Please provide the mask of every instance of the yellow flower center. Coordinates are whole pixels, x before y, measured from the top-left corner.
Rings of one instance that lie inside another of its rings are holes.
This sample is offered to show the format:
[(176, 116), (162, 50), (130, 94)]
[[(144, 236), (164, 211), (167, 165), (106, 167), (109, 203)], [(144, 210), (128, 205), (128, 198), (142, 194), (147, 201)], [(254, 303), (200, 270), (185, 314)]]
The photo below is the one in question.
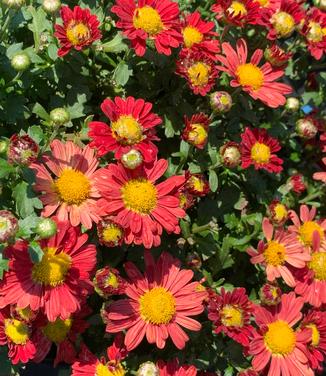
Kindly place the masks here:
[(266, 145), (263, 143), (256, 142), (253, 146), (251, 150), (251, 158), (256, 162), (261, 164), (265, 164), (269, 162), (271, 154), (270, 148)]
[(62, 319), (55, 319), (57, 320), (53, 322), (49, 322), (42, 330), (44, 334), (49, 340), (58, 344), (59, 343), (63, 342), (66, 338), (72, 326), (72, 319), (60, 320)]
[(142, 129), (141, 125), (137, 121), (137, 120), (130, 115), (121, 115), (117, 121), (111, 123), (111, 127), (113, 132), (113, 136), (122, 144), (129, 145), (133, 145), (138, 143), (142, 140), (143, 136)]
[(326, 281), (326, 252), (316, 252), (311, 255), (311, 260), (308, 264), (309, 269), (311, 269), (314, 273), (314, 279), (322, 281)]
[(317, 223), (313, 221), (307, 221), (302, 224), (299, 229), (299, 235), (301, 240), (303, 244), (307, 246), (311, 246), (313, 244), (312, 243), (313, 234), (316, 230), (320, 236), (321, 240), (325, 239), (324, 238), (324, 232), (321, 226)]
[(22, 319), (26, 321), (30, 320), (34, 315), (34, 313), (29, 306), (25, 308), (16, 308), (16, 311), (20, 317)]
[(105, 364), (99, 363), (96, 367), (96, 371), (95, 376), (123, 376), (125, 375), (125, 371), (121, 364), (120, 363), (110, 366), (110, 362), (109, 361), (108, 365), (103, 365)]
[(275, 13), (272, 17), (271, 22), (279, 38), (280, 37), (284, 37), (282, 38), (288, 37), (292, 34), (295, 28), (295, 21), (293, 17), (288, 13), (282, 11)]
[(156, 208), (158, 199), (156, 187), (148, 180), (143, 178), (139, 178), (130, 180), (126, 183), (124, 185), (121, 189), (122, 198), (126, 208), (133, 211), (143, 215), (149, 214)]
[(268, 329), (264, 336), (264, 341), (266, 346), (273, 355), (287, 355), (291, 353), (294, 349), (296, 344), (296, 336), (292, 328), (286, 322), (281, 320), (278, 320), (268, 325)]
[(263, 7), (267, 7), (269, 4), (269, 0), (258, 0), (259, 4)]
[(309, 328), (312, 330), (311, 344), (315, 347), (317, 347), (319, 345), (320, 339), (320, 334), (316, 325), (312, 323), (309, 324), (305, 326)]
[(242, 327), (243, 325), (243, 315), (241, 309), (233, 305), (227, 305), (222, 308), (221, 315), (221, 321), (225, 326), (230, 327), (228, 326), (238, 327)]
[(205, 128), (202, 124), (191, 124), (191, 130), (188, 135), (188, 137), (189, 141), (193, 143), (195, 145), (200, 145), (204, 143), (206, 141), (208, 134)]
[(188, 185), (195, 190), (199, 192), (205, 191), (204, 190), (205, 186), (205, 182), (201, 179), (195, 176), (192, 176), (188, 181)]
[(133, 17), (133, 24), (136, 29), (141, 29), (147, 33), (151, 36), (155, 36), (161, 32), (164, 28), (164, 25), (161, 19), (161, 17), (157, 10), (150, 6), (145, 6), (140, 8), (136, 8)]
[(82, 23), (75, 23), (75, 21), (72, 21), (68, 26), (66, 32), (66, 34), (67, 38), (72, 45), (76, 46), (82, 44), (91, 38), (91, 34), (89, 27), (86, 24)]
[(242, 2), (237, 1), (233, 1), (230, 6), (227, 10), (230, 13), (234, 16), (243, 16), (247, 14), (247, 10), (245, 6)]
[(247, 63), (238, 66), (236, 73), (239, 82), (241, 86), (248, 86), (253, 90), (259, 90), (263, 84), (264, 82), (264, 75), (260, 68), (255, 65), (251, 63)]
[(27, 325), (22, 321), (21, 321), (14, 319), (5, 319), (4, 322), (4, 328), (6, 336), (15, 344), (18, 345), (25, 345), (27, 342), (29, 338), (29, 330)]
[(193, 86), (205, 86), (209, 82), (209, 78), (211, 70), (210, 66), (202, 62), (198, 62), (194, 64), (189, 68), (188, 69), (188, 76)]
[(279, 203), (275, 205), (274, 210), (274, 217), (277, 221), (281, 221), (287, 216), (288, 212), (284, 204)]
[(275, 266), (283, 265), (285, 261), (285, 257), (286, 251), (284, 245), (276, 241), (272, 240), (267, 243), (267, 247), (264, 251), (264, 257), (267, 264)]
[(34, 264), (32, 271), (32, 279), (36, 282), (48, 286), (54, 287), (63, 283), (68, 272), (71, 266), (71, 257), (67, 254), (63, 252), (57, 253), (55, 248), (47, 248), (43, 250), (44, 253), (42, 259), (39, 263)]
[(196, 44), (200, 43), (203, 39), (203, 34), (196, 28), (192, 26), (186, 26), (182, 31), (184, 42), (184, 43), (187, 48), (191, 48), (194, 44)]
[(102, 233), (103, 240), (108, 243), (118, 243), (122, 236), (122, 230), (117, 226), (113, 224), (110, 224), (106, 226)]
[(311, 21), (309, 24), (309, 30), (307, 34), (307, 39), (310, 41), (317, 43), (323, 40), (323, 38), (326, 34), (326, 29), (323, 29), (319, 23)]
[(60, 200), (69, 205), (80, 205), (89, 198), (91, 187), (89, 179), (80, 171), (74, 170), (75, 169), (65, 168), (62, 172), (59, 178), (55, 181), (54, 186), (55, 190), (59, 196)]
[(142, 319), (153, 324), (157, 325), (166, 324), (170, 322), (176, 312), (176, 302), (174, 296), (168, 291), (162, 287), (155, 287), (147, 292), (139, 298), (140, 312)]
[(109, 286), (114, 287), (112, 288), (117, 288), (119, 285), (118, 279), (114, 273), (109, 273), (108, 277), (107, 277), (105, 285), (106, 287)]

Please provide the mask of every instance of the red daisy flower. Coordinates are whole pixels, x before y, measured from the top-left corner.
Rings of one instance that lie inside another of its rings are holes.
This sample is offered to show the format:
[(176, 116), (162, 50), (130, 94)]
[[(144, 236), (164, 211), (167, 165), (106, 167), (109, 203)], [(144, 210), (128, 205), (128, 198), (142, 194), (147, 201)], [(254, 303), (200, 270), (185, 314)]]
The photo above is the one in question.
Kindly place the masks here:
[(117, 23), (117, 27), (122, 29), (124, 34), (131, 40), (131, 44), (137, 55), (142, 56), (146, 53), (146, 40), (153, 40), (156, 48), (159, 53), (167, 55), (171, 55), (171, 48), (177, 48), (182, 41), (182, 36), (180, 32), (179, 15), (179, 8), (177, 3), (169, 0), (116, 0), (111, 12), (116, 14), (120, 18)]
[(273, 40), (277, 38), (286, 38), (291, 36), (295, 29), (305, 17), (305, 13), (304, 11), (296, 0), (280, 0), (280, 1), (272, 3), (267, 7), (265, 12), (263, 12), (262, 18), (266, 25), (269, 31), (267, 37), (268, 39)]
[(167, 362), (160, 360), (157, 362), (157, 366), (159, 370), (159, 376), (196, 376), (197, 372), (196, 366), (192, 365), (181, 365), (179, 364), (179, 360), (176, 358)]
[(286, 99), (284, 95), (292, 93), (292, 88), (284, 83), (273, 82), (284, 75), (284, 70), (273, 68), (270, 63), (266, 63), (259, 67), (258, 66), (263, 56), (263, 51), (258, 49), (254, 52), (249, 63), (246, 63), (248, 55), (247, 45), (244, 39), (237, 40), (236, 50), (233, 49), (229, 43), (222, 43), (222, 49), (225, 56), (218, 55), (218, 60), (225, 66), (218, 66), (217, 69), (224, 71), (234, 78), (230, 84), (233, 87), (237, 87), (241, 86), (243, 90), (247, 92), (255, 100), (259, 99), (260, 100), (269, 107), (276, 108), (286, 103)]
[(289, 60), (293, 57), (293, 53), (284, 51), (283, 49), (276, 44), (274, 44), (270, 46), (265, 50), (264, 56), (266, 59), (272, 66), (277, 67), (284, 69), (288, 64)]
[(145, 248), (151, 248), (159, 245), (163, 228), (169, 233), (180, 233), (180, 228), (178, 224), (179, 218), (185, 217), (185, 212), (180, 208), (179, 204), (178, 191), (185, 181), (184, 176), (173, 176), (158, 184), (155, 184), (168, 168), (168, 162), (162, 159), (149, 166), (144, 165), (136, 170), (130, 170), (126, 169), (120, 164), (111, 164), (100, 170), (97, 186), (102, 193), (103, 197), (99, 204), (103, 216), (109, 215), (112, 216), (113, 220), (125, 230), (125, 241), (128, 245), (132, 243), (139, 244), (143, 244)]
[(322, 59), (323, 54), (326, 54), (326, 13), (321, 11), (317, 8), (312, 8), (306, 17), (305, 22), (300, 32), (305, 36), (308, 47), (308, 49), (313, 57), (318, 60)]
[(27, 166), (36, 160), (39, 152), (39, 147), (33, 139), (27, 135), (20, 136), (17, 134), (13, 134), (9, 140), (7, 155), (8, 162), (11, 164), (21, 164)]
[(301, 174), (294, 174), (296, 175), (292, 175), (288, 180), (288, 184), (290, 189), (291, 190), (297, 194), (299, 194), (299, 195), (305, 191), (306, 191), (307, 187), (303, 179), (303, 175)]
[(246, 347), (248, 346), (254, 329), (250, 324), (251, 315), (253, 311), (253, 307), (248, 297), (244, 288), (236, 288), (231, 292), (226, 292), (224, 288), (221, 289), (221, 294), (210, 293), (208, 305), (208, 317), (213, 323), (215, 327), (214, 332), (217, 334), (221, 332)]
[(72, 11), (68, 6), (62, 6), (60, 13), (63, 22), (63, 26), (56, 24), (55, 27), (55, 31), (54, 35), (59, 39), (61, 46), (57, 53), (59, 57), (65, 56), (73, 47), (77, 50), (81, 50), (85, 47), (90, 45), (95, 41), (102, 37), (99, 27), (100, 23), (96, 15), (92, 15), (89, 9), (83, 9), (76, 5)]
[(304, 317), (301, 324), (301, 328), (307, 328), (311, 329), (311, 338), (310, 343), (308, 346), (308, 356), (311, 368), (316, 369), (318, 373), (323, 371), (323, 362), (326, 357), (326, 312), (323, 312), (315, 310), (310, 310)]
[(155, 135), (154, 127), (162, 123), (161, 118), (152, 112), (152, 104), (141, 99), (137, 99), (130, 97), (124, 99), (120, 97), (116, 97), (113, 101), (109, 99), (104, 100), (101, 105), (101, 109), (111, 122), (109, 126), (102, 122), (94, 121), (89, 123), (89, 135), (93, 140), (90, 144), (91, 147), (97, 148), (99, 157), (111, 151), (115, 151), (115, 156), (118, 160), (125, 154), (133, 149), (138, 150), (142, 155), (145, 162), (151, 162), (156, 159), (158, 148), (150, 141), (159, 140)]
[(184, 49), (189, 50), (193, 50), (199, 51), (207, 57), (212, 60), (216, 60), (216, 55), (220, 50), (220, 44), (218, 40), (213, 38), (218, 36), (217, 32), (212, 31), (215, 27), (214, 22), (205, 22), (201, 17), (200, 13), (197, 11), (186, 16), (181, 25), (183, 40)]
[(125, 291), (127, 299), (115, 301), (109, 305), (107, 315), (108, 319), (107, 332), (114, 333), (127, 329), (125, 340), (126, 347), (130, 351), (140, 344), (146, 334), (148, 343), (156, 343), (157, 347), (161, 349), (165, 347), (166, 341), (170, 336), (177, 349), (183, 349), (189, 338), (181, 328), (182, 326), (190, 330), (197, 331), (201, 330), (201, 324), (190, 317), (201, 313), (204, 309), (202, 302), (207, 292), (197, 291), (198, 282), (189, 283), (195, 274), (190, 270), (180, 270), (180, 262), (164, 251), (156, 263), (149, 251), (145, 251), (145, 259), (146, 271), (143, 276), (136, 266), (130, 262), (125, 263), (125, 269), (130, 281)]
[(50, 321), (54, 321), (58, 318), (65, 321), (72, 314), (80, 309), (81, 300), (91, 289), (90, 275), (96, 264), (96, 250), (94, 245), (86, 244), (88, 238), (87, 234), (81, 234), (80, 229), (70, 226), (69, 222), (57, 222), (57, 234), (51, 238), (38, 242), (44, 254), (39, 262), (33, 263), (29, 255), (27, 242), (19, 240), (12, 246), (7, 247), (4, 251), (5, 256), (9, 259), (9, 271), (4, 272), (4, 276), (0, 283), (0, 307), (4, 307), (9, 304), (17, 304), (18, 309), (29, 307), (34, 311), (42, 309)]
[(95, 290), (99, 295), (106, 299), (110, 296), (115, 295), (120, 295), (124, 294), (125, 289), (126, 285), (126, 281), (120, 276), (119, 271), (109, 266), (105, 266), (104, 268), (97, 270), (93, 282)]
[(186, 127), (183, 131), (182, 135), (182, 139), (192, 145), (199, 149), (203, 149), (207, 143), (208, 135), (208, 130), (210, 121), (208, 116), (203, 113), (193, 115), (190, 120), (185, 115), (184, 119)]
[(204, 96), (212, 89), (215, 84), (215, 81), (218, 76), (218, 72), (216, 67), (214, 61), (210, 59), (202, 53), (198, 51), (189, 51), (184, 49), (180, 52), (179, 59), (176, 63), (176, 74), (177, 74), (185, 78), (188, 82), (190, 87), (195, 94)]
[(242, 153), (242, 168), (247, 169), (250, 165), (254, 165), (255, 169), (264, 169), (272, 173), (278, 173), (283, 170), (282, 163), (283, 165), (283, 160), (277, 157), (275, 153), (279, 151), (281, 148), (278, 141), (268, 135), (266, 129), (251, 129), (247, 127), (244, 133), (241, 134), (242, 141), (241, 143)]
[(296, 375), (315, 376), (308, 364), (308, 356), (307, 345), (311, 338), (311, 331), (308, 329), (297, 331), (293, 328), (298, 322), (302, 316), (301, 310), (303, 306), (303, 298), (297, 298), (293, 292), (282, 296), (280, 304), (273, 313), (264, 307), (256, 306), (254, 314), (256, 322), (259, 327), (258, 331), (254, 333), (254, 339), (250, 341), (249, 350), (249, 354), (253, 356), (252, 364), (254, 369), (260, 373), (265, 373), (269, 376)]
[(212, 6), (211, 10), (216, 13), (217, 13), (216, 17), (218, 20), (222, 19), (231, 24), (238, 26), (242, 26), (246, 24), (251, 24), (255, 25), (257, 24), (261, 24), (261, 10), (260, 5), (257, 1), (253, 0), (239, 0), (235, 1), (231, 0), (216, 0), (216, 3)]
[(186, 170), (185, 177), (186, 180), (184, 188), (186, 192), (198, 197), (203, 197), (205, 196), (210, 192), (209, 183), (206, 178), (203, 174), (193, 174)]

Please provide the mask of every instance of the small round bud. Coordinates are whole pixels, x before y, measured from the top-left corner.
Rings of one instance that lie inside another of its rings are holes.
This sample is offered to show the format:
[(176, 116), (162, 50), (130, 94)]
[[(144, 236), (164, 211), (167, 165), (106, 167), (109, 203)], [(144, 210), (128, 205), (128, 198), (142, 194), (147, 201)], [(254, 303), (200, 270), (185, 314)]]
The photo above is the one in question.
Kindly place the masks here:
[(109, 221), (102, 221), (97, 224), (97, 230), (100, 244), (101, 244), (107, 247), (115, 247), (122, 244), (123, 240), (124, 233), (122, 228), (118, 225), (113, 222)]
[(15, 235), (18, 229), (18, 221), (16, 217), (9, 211), (5, 210), (0, 210), (0, 243), (2, 243), (6, 242)]
[(120, 278), (119, 272), (115, 269), (109, 266), (105, 266), (104, 268), (97, 270), (93, 282), (95, 290), (100, 296), (106, 299), (110, 296), (123, 294), (126, 286), (126, 282), (121, 276)]
[(59, 126), (61, 126), (69, 122), (70, 120), (70, 115), (68, 111), (64, 108), (54, 108), (50, 113), (50, 119), (54, 125)]
[(203, 174), (192, 174), (187, 171), (186, 174), (186, 180), (185, 187), (188, 192), (189, 193), (195, 196), (201, 197), (206, 196), (209, 192), (210, 191), (209, 184), (207, 180), (204, 176)]
[(291, 190), (292, 190), (299, 195), (304, 192), (307, 188), (307, 187), (303, 179), (303, 175), (301, 174), (294, 174), (296, 175), (292, 175), (288, 180), (288, 184)]
[(288, 212), (288, 208), (278, 200), (273, 200), (269, 206), (268, 207), (268, 215), (273, 224), (279, 226), (285, 223), (288, 218), (289, 214)]
[(223, 113), (228, 112), (231, 108), (233, 103), (232, 98), (229, 93), (228, 93), (224, 91), (216, 91), (218, 92), (213, 92), (210, 96), (210, 104), (213, 111), (219, 113)]
[(202, 265), (202, 262), (200, 256), (195, 252), (188, 254), (186, 260), (187, 266), (193, 269), (200, 269)]
[(44, 10), (48, 13), (54, 13), (58, 11), (60, 9), (61, 5), (61, 1), (59, 0), (43, 0), (42, 6)]
[(318, 131), (318, 129), (314, 123), (312, 118), (308, 118), (300, 119), (296, 122), (296, 130), (298, 135), (303, 138), (307, 139), (311, 139), (315, 137)]
[(186, 191), (183, 191), (179, 192), (180, 207), (185, 210), (189, 209), (190, 208), (194, 205), (194, 196), (189, 193)]
[(8, 147), (9, 141), (5, 140), (1, 140), (0, 143), (0, 154), (6, 154), (8, 150)]
[(223, 165), (230, 168), (234, 168), (241, 164), (241, 152), (240, 145), (235, 142), (228, 142), (222, 146), (219, 151)]
[(146, 362), (141, 364), (137, 372), (137, 376), (159, 376), (160, 373), (158, 367), (153, 362), (149, 361)]
[(11, 60), (11, 65), (15, 70), (19, 72), (24, 71), (28, 69), (31, 63), (31, 62), (30, 58), (28, 54), (24, 52), (20, 52), (16, 54), (15, 54)]
[(286, 109), (287, 110), (291, 112), (297, 112), (299, 110), (300, 106), (300, 102), (298, 98), (292, 97), (288, 97), (290, 98), (287, 98), (285, 107)]
[(56, 222), (49, 218), (41, 218), (36, 227), (34, 231), (42, 239), (46, 239), (51, 237), (55, 235), (57, 231), (57, 226)]
[(8, 162), (13, 164), (17, 164), (28, 165), (36, 160), (39, 151), (39, 147), (32, 138), (27, 135), (20, 136), (16, 134), (14, 134), (9, 141), (7, 157), (8, 155)]
[(122, 155), (121, 161), (125, 168), (126, 167), (128, 169), (132, 169), (132, 170), (138, 167), (143, 163), (143, 159), (142, 155), (138, 150), (132, 149), (130, 151)]
[(186, 244), (187, 240), (186, 242), (186, 239), (182, 238), (178, 238), (177, 241), (177, 246), (181, 249), (183, 249)]
[(262, 303), (266, 305), (271, 306), (277, 305), (281, 301), (282, 291), (278, 286), (274, 284), (266, 283), (266, 284), (262, 286), (259, 292), (259, 295)]
[(16, 9), (20, 9), (24, 4), (25, 6), (25, 0), (3, 0), (3, 3), (10, 8)]
[(186, 126), (182, 134), (182, 139), (192, 145), (199, 149), (203, 149), (207, 142), (208, 136), (209, 122), (209, 117), (203, 113), (193, 115), (190, 120), (185, 116), (185, 124)]
[(323, 11), (326, 11), (326, 0), (315, 0), (315, 5), (320, 9)]

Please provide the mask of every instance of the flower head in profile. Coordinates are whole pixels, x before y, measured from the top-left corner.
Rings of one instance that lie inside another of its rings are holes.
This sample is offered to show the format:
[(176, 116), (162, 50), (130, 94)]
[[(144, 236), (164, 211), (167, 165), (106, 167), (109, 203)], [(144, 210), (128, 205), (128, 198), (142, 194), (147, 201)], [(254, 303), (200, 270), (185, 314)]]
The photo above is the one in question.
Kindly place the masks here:
[(113, 295), (122, 295), (124, 292), (126, 286), (126, 282), (120, 275), (119, 271), (107, 265), (103, 268), (97, 270), (93, 282), (95, 290), (99, 295), (105, 299)]
[(246, 251), (251, 257), (251, 261), (253, 264), (262, 263), (265, 267), (268, 281), (272, 282), (277, 278), (282, 277), (286, 284), (291, 287), (295, 287), (296, 283), (290, 267), (291, 266), (298, 269), (305, 267), (307, 262), (310, 261), (310, 255), (307, 253), (299, 242), (294, 234), (289, 234), (281, 229), (274, 230), (273, 226), (267, 218), (264, 218), (262, 226), (267, 242), (261, 241), (260, 240), (257, 251), (251, 247)]
[(240, 87), (254, 99), (262, 101), (266, 105), (272, 108), (276, 108), (286, 103), (286, 99), (284, 95), (292, 93), (292, 88), (284, 83), (274, 82), (278, 79), (284, 76), (284, 70), (273, 68), (270, 63), (266, 63), (261, 66), (259, 66), (261, 60), (263, 56), (263, 50), (257, 49), (253, 54), (249, 62), (247, 62), (248, 54), (247, 42), (243, 39), (238, 39), (236, 46), (236, 50), (227, 42), (222, 44), (223, 55), (218, 55), (218, 59), (223, 65), (216, 68), (227, 73), (233, 78), (229, 84), (233, 87)]
[(244, 288), (236, 288), (231, 292), (226, 292), (223, 287), (220, 294), (211, 293), (209, 298), (208, 307), (208, 318), (214, 323), (214, 332), (217, 334), (221, 332), (246, 347), (249, 345), (250, 339), (252, 336), (253, 328), (250, 324), (251, 314), (252, 316), (253, 307), (248, 297)]
[(82, 299), (89, 294), (92, 289), (90, 280), (91, 274), (96, 264), (96, 252), (95, 245), (87, 244), (88, 234), (81, 234), (79, 227), (72, 227), (68, 221), (57, 223), (57, 234), (49, 239), (42, 240), (38, 243), (43, 253), (40, 261), (33, 263), (28, 252), (29, 245), (27, 241), (19, 240), (14, 245), (7, 247), (4, 251), (5, 257), (9, 259), (9, 270), (4, 272), (4, 276), (0, 283), (0, 307), (4, 307), (9, 304), (17, 304), (18, 309), (29, 307), (34, 311), (41, 309), (50, 321), (55, 321), (58, 317), (62, 320), (69, 319), (71, 315), (80, 309)]
[(151, 39), (154, 43), (159, 54), (171, 55), (171, 48), (177, 48), (182, 41), (182, 36), (180, 32), (179, 15), (179, 8), (176, 2), (169, 0), (163, 0), (159, 1), (155, 0), (116, 0), (115, 5), (111, 8), (111, 12), (117, 15), (119, 19), (117, 23), (117, 27), (123, 30), (124, 35), (130, 39), (132, 48), (134, 48), (137, 55), (144, 56), (146, 49), (146, 41)]
[(197, 370), (195, 366), (193, 365), (180, 365), (178, 358), (176, 358), (166, 362), (162, 360), (157, 361), (157, 366), (159, 370), (159, 376), (196, 376), (197, 374)]
[(306, 183), (305, 183), (303, 175), (298, 173), (293, 175), (288, 179), (287, 183), (290, 190), (294, 192), (298, 195), (299, 195), (306, 191), (307, 187)]
[(185, 182), (184, 190), (194, 196), (199, 197), (203, 197), (207, 195), (210, 191), (209, 183), (204, 174), (193, 174), (188, 171), (186, 171), (185, 176), (186, 181)]
[(115, 223), (124, 229), (124, 241), (128, 244), (143, 244), (145, 248), (151, 248), (159, 245), (162, 232), (164, 228), (168, 233), (180, 233), (179, 218), (185, 217), (185, 212), (180, 208), (179, 203), (178, 192), (185, 182), (184, 176), (173, 176), (159, 183), (156, 182), (164, 174), (168, 167), (168, 162), (162, 158), (150, 165), (143, 165), (139, 168), (135, 170), (131, 170), (127, 169), (120, 164), (111, 164), (99, 171), (97, 182), (97, 187), (104, 198), (98, 203), (101, 210), (101, 215), (106, 216), (110, 216)]
[(292, 58), (293, 54), (292, 52), (287, 52), (275, 43), (265, 49), (264, 56), (265, 58), (273, 67), (285, 69), (288, 64), (289, 60)]
[(251, 165), (253, 165), (257, 171), (257, 169), (264, 169), (272, 173), (278, 173), (283, 170), (282, 163), (283, 165), (283, 160), (277, 157), (276, 153), (281, 149), (278, 140), (275, 139), (268, 135), (266, 129), (251, 129), (247, 127), (241, 135), (242, 140), (241, 144), (242, 164), (242, 168), (247, 168)]
[(208, 130), (210, 121), (208, 116), (203, 113), (193, 115), (190, 120), (185, 116), (184, 120), (186, 126), (182, 134), (182, 139), (192, 145), (199, 149), (203, 149), (207, 143), (208, 135)]
[(89, 9), (83, 9), (76, 5), (72, 10), (67, 6), (62, 6), (60, 13), (64, 25), (55, 24), (55, 36), (59, 39), (61, 47), (58, 51), (58, 56), (63, 57), (72, 49), (81, 50), (90, 45), (95, 41), (101, 39), (101, 33), (99, 29), (100, 23), (96, 15), (91, 14)]
[(39, 152), (39, 147), (36, 143), (30, 136), (26, 135), (19, 136), (18, 134), (13, 134), (9, 140), (7, 156), (9, 164), (19, 164), (28, 166), (29, 165), (36, 160)]
[(275, 199), (269, 204), (268, 209), (268, 216), (272, 223), (276, 226), (280, 226), (282, 225), (288, 220), (289, 216), (289, 211), (287, 207), (287, 206), (277, 199)]
[(320, 60), (326, 52), (326, 13), (322, 11), (317, 8), (312, 8), (310, 12), (308, 13), (303, 26), (301, 32), (305, 37), (308, 48), (311, 54), (316, 60)]
[(115, 152), (116, 159), (121, 159), (124, 155), (132, 150), (136, 150), (140, 152), (145, 162), (152, 162), (156, 158), (158, 149), (151, 141), (159, 140), (155, 134), (155, 127), (162, 123), (161, 117), (152, 112), (152, 104), (141, 99), (136, 99), (132, 97), (125, 98), (117, 97), (113, 100), (109, 99), (105, 99), (101, 105), (101, 109), (110, 121), (110, 126), (102, 122), (96, 121), (89, 122), (89, 135), (92, 140), (90, 146), (96, 148), (100, 157), (109, 152)]
[(149, 251), (145, 251), (145, 260), (146, 270), (143, 276), (133, 263), (129, 262), (125, 263), (125, 269), (130, 281), (124, 291), (128, 298), (112, 302), (107, 309), (107, 315), (108, 321), (106, 330), (110, 333), (116, 333), (126, 329), (125, 345), (130, 352), (139, 345), (145, 336), (148, 342), (154, 344), (161, 349), (165, 347), (166, 342), (169, 336), (178, 349), (183, 349), (189, 338), (181, 327), (194, 331), (200, 331), (201, 324), (190, 317), (201, 313), (204, 309), (202, 302), (206, 295), (205, 291), (198, 291), (199, 282), (191, 282), (194, 273), (190, 270), (181, 270), (179, 260), (173, 258), (170, 254), (163, 252), (156, 263)]
[(255, 320), (259, 329), (254, 332), (254, 338), (251, 340), (248, 351), (253, 357), (252, 363), (254, 370), (260, 373), (264, 372), (271, 376), (280, 376), (286, 374), (311, 376), (315, 375), (309, 366), (307, 346), (311, 338), (311, 331), (308, 329), (297, 331), (295, 327), (302, 317), (301, 310), (303, 306), (303, 298), (297, 298), (293, 292), (282, 296), (280, 304), (273, 312), (261, 306), (256, 306), (254, 312)]

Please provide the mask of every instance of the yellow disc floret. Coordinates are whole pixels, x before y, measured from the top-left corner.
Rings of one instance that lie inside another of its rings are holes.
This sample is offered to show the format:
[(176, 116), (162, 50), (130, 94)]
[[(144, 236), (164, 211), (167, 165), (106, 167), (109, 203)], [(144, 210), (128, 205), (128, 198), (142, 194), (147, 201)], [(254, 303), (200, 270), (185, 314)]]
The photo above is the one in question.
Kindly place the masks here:
[(83, 23), (75, 23), (75, 21), (72, 21), (67, 27), (66, 32), (67, 38), (72, 45), (77, 46), (84, 43), (91, 38), (91, 33), (89, 27)]
[(239, 65), (236, 71), (236, 75), (238, 79), (241, 86), (248, 86), (253, 90), (259, 90), (263, 84), (264, 82), (264, 75), (261, 69), (257, 66), (251, 63), (247, 63), (245, 64)]
[(197, 62), (188, 68), (188, 72), (187, 70), (188, 76), (190, 81), (193, 86), (200, 86), (200, 87), (204, 86), (208, 84), (211, 70), (210, 66), (202, 62)]
[(271, 19), (271, 22), (276, 32), (278, 37), (285, 38), (290, 36), (293, 32), (295, 28), (295, 20), (289, 13), (281, 11), (274, 14)]
[(58, 344), (64, 341), (66, 338), (72, 326), (72, 319), (60, 320), (62, 319), (55, 319), (57, 320), (53, 322), (49, 322), (46, 326), (42, 328), (42, 330), (44, 334), (49, 340)]
[(230, 6), (227, 10), (233, 16), (244, 16), (247, 14), (247, 10), (245, 6), (242, 2), (236, 1), (232, 1), (231, 5)]
[(112, 223), (113, 224), (108, 224), (103, 230), (101, 235), (103, 239), (104, 242), (108, 243), (112, 243), (117, 244), (120, 240), (123, 234), (122, 229), (118, 226)]
[(270, 1), (268, 0), (258, 0), (259, 4), (263, 7), (267, 7), (269, 5)]
[(288, 211), (284, 204), (278, 203), (274, 206), (273, 211), (274, 209), (274, 217), (276, 221), (281, 221), (288, 216)]
[(163, 287), (155, 287), (147, 292), (139, 298), (139, 306), (141, 317), (146, 321), (156, 325), (166, 324), (171, 321), (176, 312), (176, 302), (174, 296), (168, 291)]
[(206, 141), (208, 134), (205, 128), (202, 124), (191, 124), (191, 129), (188, 134), (188, 141), (192, 143), (194, 145), (201, 145)]
[(14, 344), (19, 345), (25, 345), (27, 342), (29, 338), (29, 329), (27, 325), (22, 321), (14, 319), (5, 319), (4, 322), (4, 330), (6, 335)]
[(300, 239), (304, 245), (309, 246), (313, 245), (312, 244), (313, 234), (315, 231), (319, 234), (321, 240), (325, 239), (324, 238), (324, 231), (320, 225), (317, 222), (313, 221), (306, 221), (300, 226), (299, 231), (299, 235)]
[(60, 199), (60, 200), (69, 205), (75, 205), (79, 206), (85, 201), (89, 198), (90, 193), (91, 189), (91, 185), (89, 179), (80, 171), (68, 168), (65, 168), (62, 172), (58, 179), (54, 182), (54, 188)]
[(157, 10), (150, 6), (144, 6), (135, 10), (133, 17), (133, 24), (136, 29), (141, 29), (147, 33), (151, 36), (155, 36), (161, 32), (164, 28), (164, 25), (161, 19), (161, 17)]
[(243, 315), (242, 311), (239, 307), (232, 305), (226, 305), (222, 308), (221, 313), (221, 320), (222, 324), (228, 327), (232, 326), (233, 327), (242, 327), (243, 325)]
[(119, 282), (117, 276), (113, 273), (111, 271), (105, 281), (105, 287), (111, 286), (112, 287), (116, 289), (119, 285)]
[(32, 269), (32, 279), (36, 282), (48, 286), (55, 287), (63, 283), (64, 283), (67, 274), (71, 266), (71, 257), (63, 251), (56, 253), (56, 248), (47, 248), (43, 250), (44, 253), (41, 261), (35, 264)]
[(311, 324), (306, 325), (306, 327), (311, 329), (312, 330), (311, 343), (314, 347), (317, 347), (319, 345), (320, 339), (320, 334), (317, 327), (314, 323), (309, 323)]
[(314, 273), (314, 278), (317, 280), (322, 281), (326, 281), (326, 252), (314, 252), (311, 256), (311, 260), (308, 264), (309, 269), (311, 269)]
[(121, 364), (119, 363), (114, 362), (114, 365), (109, 363), (113, 363), (113, 362), (109, 362), (107, 365), (100, 363), (96, 365), (96, 371), (95, 376), (123, 376), (125, 375), (125, 371)]
[(263, 253), (266, 263), (273, 266), (278, 266), (283, 265), (285, 261), (286, 251), (285, 246), (282, 244), (276, 241), (272, 240), (267, 243), (267, 246)]
[(291, 327), (290, 327), (286, 321), (278, 320), (268, 325), (268, 329), (264, 336), (264, 342), (269, 351), (274, 355), (286, 355), (290, 354), (294, 350), (296, 343), (296, 337), (295, 333)]
[(140, 142), (143, 138), (142, 127), (135, 118), (130, 115), (121, 115), (117, 121), (111, 123), (111, 127), (113, 132), (113, 136), (122, 144), (127, 145), (133, 145)]
[(309, 30), (307, 34), (307, 39), (312, 42), (316, 43), (321, 42), (326, 34), (324, 30), (319, 23), (311, 21), (310, 23), (309, 21)]
[(266, 145), (266, 144), (258, 142), (257, 142), (252, 146), (251, 153), (251, 158), (257, 163), (262, 164), (266, 164), (270, 161), (271, 153), (269, 146)]
[(200, 43), (203, 39), (203, 35), (196, 27), (190, 26), (186, 26), (182, 31), (184, 42), (184, 43), (187, 48), (191, 48), (194, 44), (196, 44)]

